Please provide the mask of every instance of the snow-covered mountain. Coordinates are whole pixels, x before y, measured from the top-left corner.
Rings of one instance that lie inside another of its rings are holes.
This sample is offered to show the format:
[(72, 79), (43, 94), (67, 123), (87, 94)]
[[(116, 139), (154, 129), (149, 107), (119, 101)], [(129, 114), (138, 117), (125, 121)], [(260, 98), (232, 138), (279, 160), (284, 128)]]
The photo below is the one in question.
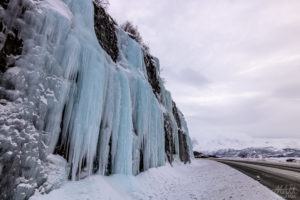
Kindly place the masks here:
[(291, 148), (300, 149), (300, 140), (296, 138), (279, 138), (257, 137), (252, 137), (251, 135), (243, 133), (232, 133), (229, 135), (220, 133), (216, 134), (209, 134), (202, 131), (201, 138), (192, 138), (193, 146), (193, 150), (201, 152), (209, 152), (216, 151), (222, 149), (241, 149), (250, 148), (273, 147), (277, 149), (282, 149)]
[(249, 147), (251, 148), (239, 149), (221, 149), (217, 151), (208, 153), (210, 154), (219, 157), (229, 157), (254, 158), (260, 158), (289, 157), (300, 157), (300, 150), (291, 148), (277, 149), (273, 147), (260, 147), (262, 148), (256, 147)]
[(2, 0), (0, 4), (0, 158), (0, 199), (28, 199), (38, 187), (40, 191), (48, 192), (54, 188), (46, 184), (49, 173), (46, 160), (49, 154), (59, 154), (67, 160), (69, 167), (69, 179), (76, 180), (95, 173), (104, 175), (115, 174), (137, 174), (150, 168), (163, 165), (174, 160), (189, 162), (192, 157), (192, 147), (186, 122), (183, 115), (172, 100), (170, 92), (165, 89), (160, 74), (159, 60), (154, 57), (120, 28), (101, 6), (90, 1), (76, 0)]

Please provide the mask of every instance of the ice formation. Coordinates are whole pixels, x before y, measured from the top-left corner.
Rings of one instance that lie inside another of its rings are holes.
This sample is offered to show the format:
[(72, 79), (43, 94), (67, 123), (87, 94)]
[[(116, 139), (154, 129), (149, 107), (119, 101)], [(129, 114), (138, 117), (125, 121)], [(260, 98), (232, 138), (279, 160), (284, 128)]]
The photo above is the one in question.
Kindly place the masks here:
[(0, 199), (25, 199), (32, 195), (36, 188), (41, 188), (47, 179), (47, 172), (45, 165), (47, 155), (54, 153), (62, 156), (68, 161), (70, 168), (69, 179), (76, 180), (95, 173), (106, 175), (119, 173), (135, 175), (152, 167), (164, 165), (166, 161), (171, 162), (176, 159), (189, 163), (192, 156), (192, 148), (185, 119), (172, 100), (171, 95), (165, 88), (159, 75), (159, 61), (146, 51), (124, 31), (119, 28), (100, 6), (91, 1), (75, 0), (5, 0), (0, 2), (0, 114)]

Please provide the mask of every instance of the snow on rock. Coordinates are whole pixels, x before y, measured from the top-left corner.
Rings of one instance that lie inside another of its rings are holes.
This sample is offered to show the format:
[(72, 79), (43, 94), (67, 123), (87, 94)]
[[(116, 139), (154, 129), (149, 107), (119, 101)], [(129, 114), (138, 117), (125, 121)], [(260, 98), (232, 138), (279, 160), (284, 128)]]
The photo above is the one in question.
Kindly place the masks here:
[(46, 169), (48, 177), (47, 176), (47, 181), (43, 183), (44, 184), (37, 189), (40, 194), (49, 193), (51, 190), (59, 188), (62, 185), (68, 180), (69, 168), (67, 161), (62, 157), (58, 155), (55, 155), (51, 154), (47, 156), (46, 165)]
[(191, 165), (186, 165), (176, 162), (172, 167), (168, 165), (161, 167), (151, 169), (136, 176), (121, 175), (119, 174), (106, 177), (100, 175), (96, 175), (77, 182), (69, 182), (60, 188), (51, 192), (47, 195), (42, 196), (38, 195), (34, 195), (30, 200), (81, 200), (85, 199), (102, 200), (117, 200), (121, 199), (128, 200), (184, 200), (210, 200), (221, 199), (244, 200), (255, 200), (259, 199), (270, 200), (279, 200), (283, 199), (258, 182), (236, 170), (218, 162), (207, 160), (194, 160)]

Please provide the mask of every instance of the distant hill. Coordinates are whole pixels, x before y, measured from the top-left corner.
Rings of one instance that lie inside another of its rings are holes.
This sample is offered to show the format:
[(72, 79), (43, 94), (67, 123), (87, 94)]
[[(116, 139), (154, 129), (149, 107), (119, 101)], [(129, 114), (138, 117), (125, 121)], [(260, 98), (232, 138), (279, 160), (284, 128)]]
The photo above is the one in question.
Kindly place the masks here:
[(241, 150), (233, 149), (221, 149), (210, 153), (210, 155), (216, 156), (219, 157), (232, 157), (251, 158), (262, 158), (281, 157), (300, 157), (300, 150), (298, 149), (291, 148), (277, 149), (273, 147), (267, 147), (259, 148), (249, 147), (251, 148), (239, 149)]

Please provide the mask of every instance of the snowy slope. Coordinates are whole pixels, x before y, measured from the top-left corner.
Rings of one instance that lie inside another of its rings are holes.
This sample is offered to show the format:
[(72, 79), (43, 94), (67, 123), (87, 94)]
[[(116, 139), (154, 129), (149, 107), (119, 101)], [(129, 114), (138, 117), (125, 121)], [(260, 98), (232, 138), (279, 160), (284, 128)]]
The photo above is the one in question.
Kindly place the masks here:
[(151, 169), (136, 176), (120, 175), (115, 175), (107, 177), (99, 175), (90, 177), (86, 179), (76, 182), (68, 182), (61, 188), (53, 191), (47, 195), (40, 196), (38, 193), (29, 200), (85, 200), (89, 199), (98, 200), (118, 200), (122, 199), (135, 200), (184, 200), (193, 199), (210, 200), (221, 199), (244, 200), (254, 200), (261, 199), (268, 200), (283, 199), (267, 188), (249, 177), (223, 164), (208, 160), (194, 160), (192, 164), (187, 166), (177, 163), (172, 167), (169, 165)]
[(122, 174), (135, 175), (150, 168), (165, 165), (167, 161), (179, 160), (185, 163), (190, 162), (192, 156), (192, 147), (184, 117), (173, 101), (170, 93), (166, 90), (160, 77), (159, 60), (151, 55), (114, 23), (101, 7), (97, 7), (91, 0), (47, 0), (43, 1), (27, 0), (9, 0), (0, 2), (0, 50), (1, 67), (0, 80), (0, 189), (1, 187), (0, 199), (26, 199), (37, 189), (47, 192), (53, 187), (48, 185), (47, 179), (51, 175), (47, 167), (47, 155), (54, 153), (63, 156), (68, 162), (68, 177), (73, 180), (78, 180), (93, 174)]

